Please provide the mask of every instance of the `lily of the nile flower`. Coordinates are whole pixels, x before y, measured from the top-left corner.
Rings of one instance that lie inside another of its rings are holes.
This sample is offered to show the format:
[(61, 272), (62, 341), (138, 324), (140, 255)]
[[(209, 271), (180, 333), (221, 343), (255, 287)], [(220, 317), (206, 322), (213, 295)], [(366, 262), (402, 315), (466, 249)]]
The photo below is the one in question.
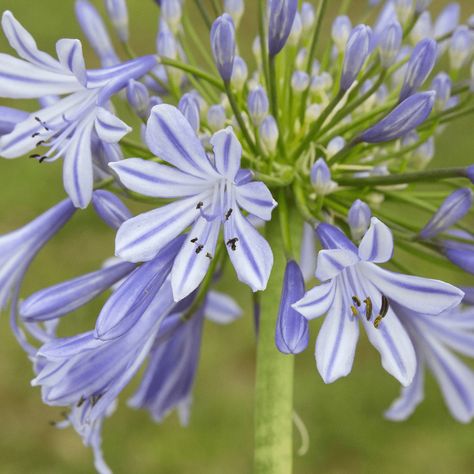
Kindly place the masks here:
[(53, 207), (23, 227), (5, 235), (0, 236), (0, 309), (5, 308), (12, 292), (21, 282), (25, 272), (33, 259), (42, 247), (65, 225), (75, 212), (75, 208), (70, 200), (66, 199)]
[(2, 26), (8, 41), (22, 59), (0, 53), (0, 96), (12, 98), (39, 98), (43, 96), (69, 94), (57, 102), (29, 115), (27, 119), (19, 123), (12, 132), (0, 138), (0, 156), (7, 158), (16, 158), (43, 146), (48, 147), (47, 152), (31, 154), (33, 158), (50, 161), (64, 155), (63, 180), (65, 189), (76, 207), (86, 208), (91, 199), (93, 187), (92, 141), (95, 136), (107, 143), (116, 143), (131, 129), (107, 109), (107, 104), (111, 96), (127, 85), (128, 81), (142, 76), (157, 64), (154, 56), (144, 56), (110, 68), (86, 71), (81, 44), (78, 40), (64, 39), (57, 42), (58, 60), (37, 49), (34, 39), (7, 10), (2, 16)]
[(183, 319), (190, 304), (180, 304), (180, 310), (165, 319), (156, 337), (155, 343), (149, 355), (148, 365), (139, 388), (129, 401), (129, 405), (135, 408), (143, 408), (148, 410), (155, 421), (160, 422), (174, 409), (178, 410), (179, 417), (182, 425), (187, 425), (189, 420), (192, 391), (199, 361), (199, 357), (203, 324), (205, 319), (221, 324), (227, 324), (232, 322), (243, 314), (241, 310), (232, 298), (224, 294), (211, 291), (206, 297), (204, 305), (193, 314), (187, 315), (187, 319)]
[(414, 311), (423, 311), (427, 314), (438, 314), (459, 304), (464, 293), (460, 290), (441, 281), (390, 272), (375, 264), (390, 261), (393, 251), (393, 237), (388, 227), (373, 216), (370, 226), (358, 248), (338, 229), (322, 222), (317, 228), (317, 233), (325, 250), (319, 251), (316, 276), (322, 283), (312, 289), (292, 307), (309, 319), (327, 314), (318, 336), (316, 344), (316, 360), (318, 369), (325, 382), (329, 383), (351, 372), (361, 321), (371, 342), (381, 354), (383, 367), (405, 386), (411, 383), (416, 371), (416, 356), (409, 336), (397, 317), (393, 302)]
[(401, 322), (408, 332), (414, 346), (417, 358), (417, 368), (414, 379), (410, 385), (403, 388), (400, 396), (391, 406), (385, 414), (387, 418), (396, 421), (401, 421), (409, 417), (424, 397), (424, 375), (426, 368), (432, 372), (438, 383), (447, 406), (454, 419), (464, 423), (471, 421), (474, 416), (474, 371), (459, 358), (453, 352), (469, 357), (474, 357), (474, 307), (459, 308), (435, 316), (413, 312), (395, 304), (395, 310)]
[(239, 279), (250, 286), (254, 291), (263, 290), (266, 286), (273, 263), (273, 255), (267, 242), (254, 228), (242, 213), (240, 207), (261, 219), (268, 221), (276, 204), (264, 183), (251, 181), (252, 175), (248, 170), (240, 169), (241, 146), (230, 127), (215, 133), (211, 139), (214, 155), (212, 160), (208, 158), (198, 138), (186, 118), (174, 107), (163, 104), (153, 107), (146, 129), (146, 141), (151, 151), (173, 166), (168, 166), (136, 158), (110, 164), (126, 187), (147, 196), (179, 199), (172, 203), (135, 217), (125, 222), (119, 229), (116, 240), (116, 254), (125, 260), (137, 262), (150, 260), (169, 242), (191, 225), (191, 230), (173, 265), (171, 276), (173, 293), (177, 301), (188, 295), (200, 284), (214, 256), (221, 226), (224, 226), (224, 241)]

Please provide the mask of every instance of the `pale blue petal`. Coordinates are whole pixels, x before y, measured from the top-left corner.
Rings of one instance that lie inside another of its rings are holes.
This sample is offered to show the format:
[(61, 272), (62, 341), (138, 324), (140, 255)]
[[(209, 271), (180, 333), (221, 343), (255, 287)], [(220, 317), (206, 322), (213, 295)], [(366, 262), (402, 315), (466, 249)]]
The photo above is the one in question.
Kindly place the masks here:
[(335, 294), (336, 285), (334, 280), (330, 280), (313, 288), (306, 293), (301, 300), (300, 300), (291, 306), (309, 320), (317, 317), (322, 316), (328, 312), (333, 303)]
[(361, 241), (359, 247), (359, 256), (361, 260), (379, 263), (387, 262), (393, 256), (393, 237), (391, 231), (386, 225), (376, 218), (372, 216), (371, 220), (371, 224)]
[(321, 281), (325, 281), (335, 277), (345, 268), (356, 264), (360, 261), (358, 255), (347, 249), (331, 249), (329, 250), (322, 250), (318, 253), (316, 273), (316, 277)]
[(70, 71), (85, 88), (87, 81), (87, 77), (81, 42), (76, 39), (61, 39), (56, 44), (56, 49), (59, 60), (61, 64), (65, 69)]
[(276, 207), (277, 203), (273, 198), (267, 186), (262, 182), (251, 182), (235, 187), (236, 195), (236, 199), (239, 206), (250, 213), (268, 222), (271, 218), (272, 210)]
[(243, 311), (233, 298), (223, 293), (212, 290), (207, 295), (204, 311), (206, 319), (219, 324), (229, 324), (242, 316)]
[(242, 147), (239, 141), (235, 135), (231, 126), (219, 131), (213, 135), (210, 141), (213, 147), (215, 164), (216, 168), (219, 173), (230, 181), (234, 181), (236, 175), (240, 168), (241, 157), (242, 153)]
[(127, 134), (132, 130), (129, 126), (109, 111), (102, 107), (97, 107), (96, 110), (95, 129), (99, 137), (104, 141), (108, 143), (117, 143)]

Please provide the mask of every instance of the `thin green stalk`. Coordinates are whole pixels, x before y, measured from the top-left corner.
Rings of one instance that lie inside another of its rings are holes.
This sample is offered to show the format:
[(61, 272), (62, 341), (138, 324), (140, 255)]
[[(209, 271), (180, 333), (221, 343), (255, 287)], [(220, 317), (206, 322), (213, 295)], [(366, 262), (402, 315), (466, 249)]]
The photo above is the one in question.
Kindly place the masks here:
[(255, 441), (254, 474), (291, 474), (293, 461), (293, 390), (294, 356), (281, 354), (275, 346), (275, 329), (281, 293), (285, 264), (283, 245), (277, 222), (274, 218), (268, 225), (267, 235), (275, 256), (273, 268), (266, 290), (262, 293), (257, 354), (256, 388), (255, 401)]
[(196, 5), (200, 13), (202, 18), (208, 29), (210, 29), (212, 25), (212, 23), (205, 9), (202, 4), (202, 1), (200, 0), (195, 0), (194, 2)]
[(340, 177), (332, 178), (342, 186), (353, 186), (357, 187), (370, 186), (381, 186), (419, 182), (431, 182), (448, 178), (467, 178), (466, 168), (462, 167), (452, 168), (429, 170), (416, 172), (404, 173), (396, 175), (376, 176), (372, 176), (360, 178), (350, 177)]

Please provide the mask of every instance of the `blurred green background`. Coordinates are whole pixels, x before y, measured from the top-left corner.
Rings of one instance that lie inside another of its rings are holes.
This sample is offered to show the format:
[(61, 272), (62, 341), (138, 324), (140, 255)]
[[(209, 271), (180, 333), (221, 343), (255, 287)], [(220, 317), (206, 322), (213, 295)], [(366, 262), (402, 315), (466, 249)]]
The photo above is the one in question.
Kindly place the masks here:
[[(462, 426), (451, 419), (433, 380), (428, 378), (425, 401), (407, 422), (399, 424), (384, 420), (382, 414), (399, 392), (399, 384), (382, 370), (377, 353), (362, 336), (351, 376), (326, 387), (315, 370), (312, 347), (296, 359), (295, 408), (305, 423), (310, 435), (310, 449), (304, 456), (295, 456), (295, 473), (351, 473), (474, 473), (474, 425)], [(182, 429), (173, 414), (161, 426), (151, 422), (147, 414), (129, 409), (125, 403), (131, 388), (121, 397), (118, 412), (105, 423), (104, 442), (105, 456), (115, 473), (206, 474), (238, 474), (251, 472), (253, 435), (253, 394), (255, 349), (249, 293), (236, 284), (233, 275), (227, 275), (220, 286), (238, 298), (246, 309), (246, 315), (232, 326), (222, 327), (206, 324), (200, 367), (194, 394), (194, 404), (190, 426)], [(30, 363), (11, 335), (5, 313), (0, 321), (0, 473), (93, 473), (91, 454), (72, 430), (59, 431), (50, 426), (50, 421), (59, 420), (61, 410), (41, 405), (39, 388), (29, 388), (32, 372)], [(114, 234), (90, 210), (80, 212), (37, 258), (25, 282), (23, 294), (97, 268), (113, 251)], [(7, 232), (24, 224), (65, 196), (60, 182), (61, 163), (39, 166), (35, 161), (24, 159), (0, 161), (0, 233)], [(73, 15), (73, 1), (55, 0), (0, 0), (1, 10), (10, 9), (33, 34), (42, 49), (53, 51), (55, 41), (62, 37), (82, 37)], [(436, 163), (445, 166), (473, 162), (473, 121), (469, 118), (450, 126), (437, 141)], [(151, 0), (129, 0), (133, 43), (136, 51), (154, 52), (157, 8)], [(91, 328), (103, 300), (99, 300), (69, 317), (66, 326), (67, 333)], [(241, 53), (247, 58), (256, 27), (253, 1), (247, 0), (248, 8), (241, 27), (248, 32), (241, 44)], [(327, 29), (341, 2), (333, 1), (325, 23)], [(354, 1), (351, 12), (365, 13), (366, 1)], [(472, 12), (472, 0), (463, 1), (463, 18)], [(89, 48), (85, 47), (88, 65), (97, 66)], [(433, 277), (433, 269), (415, 268), (418, 273)], [(433, 1), (434, 10), (439, 11), (447, 2)], [(311, 325), (313, 345), (318, 323)], [(8, 48), (2, 36), (0, 49), (5, 52)], [(453, 282), (473, 284), (467, 277)], [(300, 438), (295, 433), (295, 448), (300, 446)], [(439, 277), (444, 269), (435, 269)]]

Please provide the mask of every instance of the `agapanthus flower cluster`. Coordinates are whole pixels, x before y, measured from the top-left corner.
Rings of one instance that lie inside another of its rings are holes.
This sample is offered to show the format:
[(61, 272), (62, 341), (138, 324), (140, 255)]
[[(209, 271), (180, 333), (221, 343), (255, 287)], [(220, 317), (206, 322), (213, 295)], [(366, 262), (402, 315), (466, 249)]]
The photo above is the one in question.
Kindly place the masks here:
[[(432, 168), (438, 135), (449, 132), (448, 123), (474, 112), (470, 103), (474, 89), (474, 28), (457, 3), (450, 3), (434, 18), (426, 1), (373, 1), (364, 19), (343, 10), (331, 18), (329, 1), (305, 2), (286, 0), (213, 2), (222, 9), (218, 12), (195, 0), (163, 0), (156, 2), (157, 25), (156, 42), (142, 56), (133, 51), (126, 1), (104, 1), (108, 18), (103, 18), (90, 0), (76, 0), (75, 13), (88, 44), (76, 39), (58, 39), (55, 57), (37, 48), (35, 40), (9, 10), (2, 14), (2, 30), (16, 55), (0, 54), (0, 98), (38, 100), (33, 112), (9, 106), (0, 107), (0, 157), (32, 160), (44, 166), (61, 159), (66, 198), (20, 229), (0, 237), (0, 308), (10, 307), (12, 330), (34, 365), (33, 385), (40, 386), (44, 403), (69, 409), (58, 427), (72, 426), (93, 450), (97, 472), (110, 472), (101, 450), (101, 425), (115, 411), (121, 392), (145, 365), (140, 385), (128, 405), (148, 410), (156, 422), (176, 408), (183, 424), (188, 423), (205, 319), (228, 324), (242, 314), (237, 301), (213, 289), (221, 274), (233, 267), (236, 277), (253, 292), (265, 292), (274, 266), (285, 266), (279, 314), (261, 314), (255, 298), (257, 345), (263, 330), (272, 330), (273, 358), (305, 352), (313, 336), (311, 319), (325, 318), (316, 338), (315, 363), (325, 384), (351, 373), (361, 326), (380, 354), (382, 366), (402, 384), (402, 393), (385, 414), (392, 420), (406, 419), (422, 400), (425, 367), (432, 371), (453, 417), (464, 423), (474, 418), (474, 370), (454, 353), (474, 357), (474, 298), (467, 282), (461, 288), (443, 280), (443, 268), (453, 269), (464, 283), (474, 271), (474, 236), (468, 225), (473, 196), (474, 166), (456, 167), (456, 147), (443, 160), (443, 168)], [(103, 267), (25, 296), (20, 290), (25, 274), (39, 250), (78, 212), (94, 212), (116, 232), (115, 256), (105, 255)], [(105, 292), (109, 296), (87, 332), (59, 338), (57, 328), (63, 318)], [(259, 25), (251, 52), (240, 47), (241, 36), (250, 34), (245, 14), (258, 13)], [(123, 200), (148, 202), (145, 212), (133, 216)], [(102, 67), (89, 70), (82, 51), (96, 54)], [(427, 275), (423, 262), (436, 263), (440, 273)], [(131, 114), (119, 119), (119, 101), (126, 103)], [(275, 252), (275, 242), (283, 241), (284, 251)], [(196, 37), (201, 39), (198, 60), (195, 49)], [(405, 264), (404, 253), (418, 264)]]

